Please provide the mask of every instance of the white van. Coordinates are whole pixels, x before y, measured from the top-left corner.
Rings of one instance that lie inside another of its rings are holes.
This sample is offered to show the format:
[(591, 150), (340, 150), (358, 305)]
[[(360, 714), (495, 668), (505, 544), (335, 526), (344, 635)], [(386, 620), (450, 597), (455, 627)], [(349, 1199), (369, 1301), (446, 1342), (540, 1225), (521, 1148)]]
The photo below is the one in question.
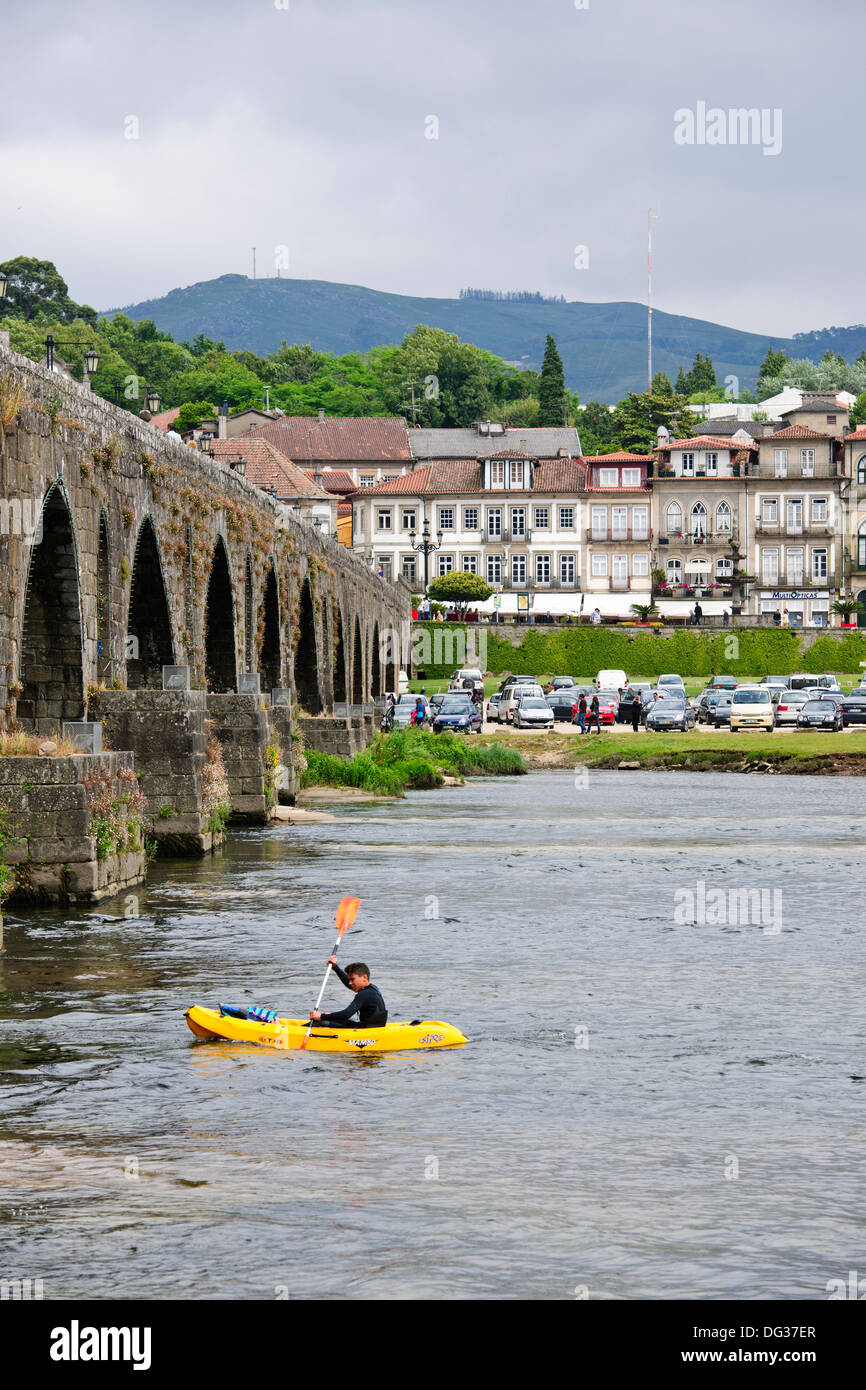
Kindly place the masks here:
[(825, 672), (821, 674), (797, 673), (791, 676), (789, 687), (792, 691), (813, 688), (822, 688), (830, 690), (840, 690), (837, 678), (833, 675)]
[(597, 690), (605, 689), (617, 691), (626, 687), (628, 683), (626, 673), (622, 670), (607, 669), (599, 671), (596, 678), (595, 683)]
[(509, 688), (508, 692), (500, 701), (497, 712), (497, 718), (498, 722), (514, 723), (514, 711), (522, 698), (528, 696), (544, 699), (544, 693), (541, 686), (537, 684), (529, 684), (525, 685), (515, 684)]

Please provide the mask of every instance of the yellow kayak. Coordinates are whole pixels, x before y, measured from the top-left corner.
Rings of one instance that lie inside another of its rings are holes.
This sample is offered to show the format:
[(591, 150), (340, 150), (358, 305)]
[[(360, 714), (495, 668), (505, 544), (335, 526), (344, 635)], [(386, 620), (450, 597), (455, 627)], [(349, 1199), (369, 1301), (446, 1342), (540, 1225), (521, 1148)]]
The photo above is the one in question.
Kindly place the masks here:
[[(416, 1022), (396, 1022), (380, 1027), (331, 1028), (321, 1024), (314, 1025), (306, 1046), (306, 1051), (345, 1053), (361, 1053), (458, 1046), (468, 1041), (460, 1030), (437, 1019)], [(256, 1022), (223, 1014), (219, 1011), (194, 1005), (184, 1013), (190, 1030), (200, 1039), (223, 1039), (253, 1043), (283, 1050), (300, 1049), (310, 1020), (277, 1018), (273, 1023)]]

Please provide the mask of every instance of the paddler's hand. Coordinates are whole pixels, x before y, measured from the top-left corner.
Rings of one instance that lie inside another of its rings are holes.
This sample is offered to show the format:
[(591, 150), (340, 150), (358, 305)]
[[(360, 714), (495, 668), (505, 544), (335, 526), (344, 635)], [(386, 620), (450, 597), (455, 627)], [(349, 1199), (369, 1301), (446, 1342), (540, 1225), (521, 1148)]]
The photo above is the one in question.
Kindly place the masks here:
[(313, 1020), (321, 1020), (321, 1012), (314, 1009), (310, 1011), (310, 1018)]
[(337, 959), (336, 955), (331, 955), (328, 959), (327, 963), (333, 967), (337, 966)]

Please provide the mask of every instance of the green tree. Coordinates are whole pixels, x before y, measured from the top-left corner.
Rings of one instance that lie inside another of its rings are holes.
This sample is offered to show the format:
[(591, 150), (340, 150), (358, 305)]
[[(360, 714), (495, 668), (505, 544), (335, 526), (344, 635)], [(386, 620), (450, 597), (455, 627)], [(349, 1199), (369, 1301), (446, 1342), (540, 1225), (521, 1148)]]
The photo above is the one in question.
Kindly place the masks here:
[(694, 425), (694, 418), (687, 408), (687, 402), (680, 396), (663, 397), (644, 393), (629, 393), (626, 399), (616, 406), (612, 419), (617, 449), (648, 454), (658, 445), (658, 428), (664, 426), (676, 437), (686, 437)]
[(209, 401), (194, 401), (185, 403), (180, 407), (180, 412), (170, 427), (181, 434), (198, 426), (201, 419), (215, 417), (217, 413)]
[(451, 571), (435, 579), (428, 585), (428, 593), (431, 599), (454, 606), (461, 613), (472, 603), (480, 603), (489, 598), (493, 591), (492, 587), (477, 574), (466, 571)]
[(690, 374), (686, 374), (683, 367), (681, 365), (674, 388), (674, 394), (680, 396), (687, 397), (690, 392)]
[(788, 354), (781, 350), (777, 352), (771, 347), (767, 352), (758, 374), (759, 384), (762, 379), (774, 379), (783, 375), (789, 362)]
[(608, 405), (600, 402), (590, 401), (576, 416), (576, 425), (579, 435), (582, 453), (586, 456), (613, 451), (618, 447), (612, 413)]
[(563, 426), (567, 417), (567, 398), (562, 361), (554, 337), (548, 333), (546, 343), (540, 378), (538, 424), (544, 426)]
[(666, 371), (661, 371), (654, 374), (652, 381), (652, 393), (667, 396), (673, 396), (674, 390)]
[(866, 390), (858, 395), (851, 410), (849, 419), (852, 426), (858, 426), (866, 421)]
[(310, 383), (324, 370), (329, 359), (327, 354), (313, 350), (310, 344), (301, 345), (289, 344), (283, 339), (279, 349), (268, 358), (265, 380), (274, 385), (283, 385), (289, 383)]
[(0, 301), (0, 317), (18, 317), (28, 320), (52, 319), (57, 323), (66, 324), (79, 320), (91, 328), (97, 324), (97, 312), (91, 306), (78, 304), (69, 297), (67, 284), (53, 262), (25, 256), (18, 256), (0, 264), (0, 268), (7, 274), (7, 293)]

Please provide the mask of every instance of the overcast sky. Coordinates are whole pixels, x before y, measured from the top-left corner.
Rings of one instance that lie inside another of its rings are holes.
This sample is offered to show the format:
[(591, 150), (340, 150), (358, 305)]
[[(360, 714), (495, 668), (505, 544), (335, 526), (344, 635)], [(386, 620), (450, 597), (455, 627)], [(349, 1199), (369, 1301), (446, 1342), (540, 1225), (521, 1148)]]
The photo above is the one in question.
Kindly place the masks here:
[[(772, 334), (866, 321), (866, 260), (862, 253), (866, 187), (862, 174), (864, 0), (578, 0), (446, 0), (147, 0), (146, 5), (77, 0), (6, 1), (2, 18), (3, 77), (0, 92), (0, 260), (25, 253), (55, 260), (76, 298), (103, 310), (228, 272), (251, 273), (251, 246), (258, 247), (258, 275), (273, 275), (275, 248), (288, 246), (289, 276), (356, 283), (398, 293), (452, 297), (463, 286), (534, 289), (576, 300), (646, 300), (646, 209), (656, 208), (654, 301), (659, 308)], [(760, 145), (677, 144), (674, 114), (709, 107), (781, 110), (781, 152), (767, 156)], [(587, 246), (589, 267), (575, 269), (575, 246)]]

